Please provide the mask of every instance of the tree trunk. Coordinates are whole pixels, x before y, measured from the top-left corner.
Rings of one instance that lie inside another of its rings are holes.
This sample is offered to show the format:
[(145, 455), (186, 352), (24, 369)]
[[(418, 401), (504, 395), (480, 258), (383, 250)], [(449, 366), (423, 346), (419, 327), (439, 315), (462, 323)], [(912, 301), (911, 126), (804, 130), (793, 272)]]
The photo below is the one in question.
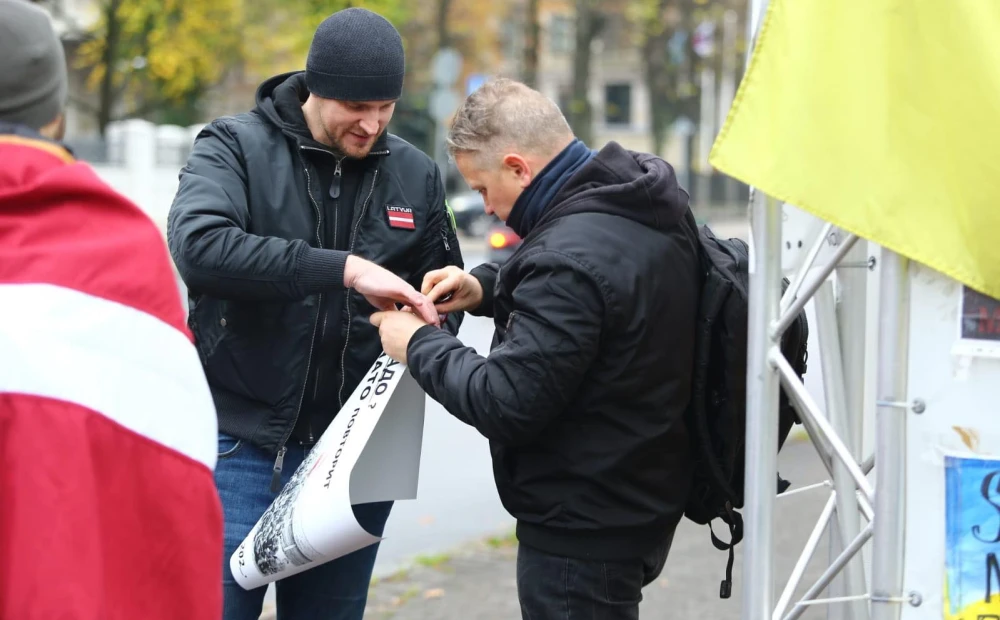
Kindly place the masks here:
[(603, 25), (603, 20), (597, 9), (599, 0), (576, 0), (576, 19), (575, 48), (573, 62), (573, 78), (569, 117), (568, 121), (576, 136), (585, 143), (593, 147), (593, 122), (592, 107), (589, 100), (589, 93), (592, 53), (591, 44)]
[(104, 16), (106, 32), (105, 43), (101, 61), (104, 67), (104, 74), (101, 81), (99, 94), (98, 127), (101, 136), (104, 137), (107, 127), (111, 122), (115, 100), (114, 80), (119, 40), (121, 35), (121, 24), (116, 13), (122, 0), (109, 0), (104, 7)]
[(442, 49), (450, 46), (451, 42), (448, 26), (448, 16), (451, 6), (452, 0), (439, 0), (438, 6), (437, 21), (438, 49)]
[(671, 0), (657, 0), (656, 22), (647, 32), (643, 48), (644, 70), (648, 89), (651, 118), (650, 129), (653, 154), (661, 155), (665, 146), (668, 130), (677, 113), (670, 102), (672, 98), (670, 79), (670, 70), (668, 65), (667, 45), (675, 30), (661, 25), (667, 8)]
[(524, 67), (523, 76), (524, 83), (533, 88), (537, 88), (540, 38), (539, 0), (528, 0), (527, 9), (525, 35), (525, 46), (523, 60)]

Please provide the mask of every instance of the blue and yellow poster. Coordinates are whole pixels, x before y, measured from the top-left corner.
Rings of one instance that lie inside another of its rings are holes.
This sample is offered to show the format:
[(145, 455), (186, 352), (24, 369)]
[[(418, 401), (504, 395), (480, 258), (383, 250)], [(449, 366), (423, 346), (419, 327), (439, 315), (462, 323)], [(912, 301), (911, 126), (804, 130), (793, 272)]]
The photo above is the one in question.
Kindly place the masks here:
[(945, 460), (946, 475), (946, 573), (944, 614), (945, 620), (1000, 620), (1000, 460), (947, 456)]

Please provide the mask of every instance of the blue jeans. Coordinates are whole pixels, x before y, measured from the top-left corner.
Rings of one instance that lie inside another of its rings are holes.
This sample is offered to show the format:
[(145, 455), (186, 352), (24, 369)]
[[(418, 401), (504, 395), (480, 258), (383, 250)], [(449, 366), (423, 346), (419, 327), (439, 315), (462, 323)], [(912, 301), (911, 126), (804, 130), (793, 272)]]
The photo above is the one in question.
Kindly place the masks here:
[[(233, 578), (229, 564), (232, 553), (245, 538), (276, 496), (270, 489), (274, 456), (244, 441), (220, 433), (218, 462), (215, 472), (215, 479), (223, 508), (225, 521), (223, 566), (224, 620), (257, 620), (261, 614), (266, 587), (246, 591)], [(378, 545), (378, 543), (276, 582), (277, 620), (362, 620)], [(373, 534), (381, 536), (392, 506), (392, 501), (353, 506), (360, 525)], [(281, 482), (285, 485), (305, 457), (306, 449), (291, 441), (287, 446)]]

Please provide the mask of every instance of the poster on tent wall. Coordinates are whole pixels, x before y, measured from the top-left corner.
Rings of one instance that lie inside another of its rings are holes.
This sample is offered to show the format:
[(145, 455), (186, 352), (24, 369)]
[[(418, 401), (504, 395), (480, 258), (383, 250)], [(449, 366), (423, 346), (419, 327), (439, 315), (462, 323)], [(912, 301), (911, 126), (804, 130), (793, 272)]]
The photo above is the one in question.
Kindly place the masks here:
[(911, 262), (908, 323), (907, 390), (897, 398), (912, 405), (898, 412), (905, 417), (904, 571), (901, 591), (892, 594), (908, 601), (900, 605), (900, 620), (1000, 620), (1000, 378), (1000, 359), (987, 355), (972, 355), (959, 344), (974, 341), (989, 344), (990, 325), (978, 322), (985, 316), (992, 317), (992, 311), (958, 282), (919, 263)]
[(944, 615), (945, 620), (1000, 620), (1000, 458), (971, 458), (959, 456), (945, 456), (946, 499), (945, 508), (945, 568)]
[(274, 501), (229, 559), (234, 579), (245, 589), (252, 589), (298, 573), (380, 541), (358, 524), (352, 505), (392, 500), (414, 499), (416, 495), (423, 427), (425, 395), (403, 366), (382, 353), (352, 395)]

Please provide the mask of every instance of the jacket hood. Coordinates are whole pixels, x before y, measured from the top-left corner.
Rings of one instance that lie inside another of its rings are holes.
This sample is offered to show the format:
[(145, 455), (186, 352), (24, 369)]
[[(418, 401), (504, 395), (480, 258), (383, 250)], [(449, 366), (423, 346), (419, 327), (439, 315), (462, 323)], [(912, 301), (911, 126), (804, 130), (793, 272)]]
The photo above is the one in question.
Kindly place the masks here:
[(279, 128), (290, 138), (313, 141), (301, 109), (302, 104), (308, 96), (308, 92), (305, 88), (304, 72), (290, 72), (271, 77), (260, 84), (256, 92), (256, 111), (268, 121)]
[[(326, 150), (334, 150), (313, 138), (304, 117), (302, 106), (310, 94), (306, 84), (305, 71), (294, 71), (271, 77), (260, 84), (256, 92), (256, 110), (264, 119), (281, 129), (286, 136), (299, 144)], [(384, 131), (372, 147), (372, 152), (388, 150), (388, 132)]]
[(613, 214), (633, 220), (658, 230), (668, 230), (676, 226), (689, 210), (689, 195), (679, 185), (673, 168), (662, 159), (653, 155), (626, 150), (616, 142), (610, 142), (572, 176), (557, 193), (551, 205), (541, 217), (539, 224), (550, 219), (581, 212), (597, 212)]

